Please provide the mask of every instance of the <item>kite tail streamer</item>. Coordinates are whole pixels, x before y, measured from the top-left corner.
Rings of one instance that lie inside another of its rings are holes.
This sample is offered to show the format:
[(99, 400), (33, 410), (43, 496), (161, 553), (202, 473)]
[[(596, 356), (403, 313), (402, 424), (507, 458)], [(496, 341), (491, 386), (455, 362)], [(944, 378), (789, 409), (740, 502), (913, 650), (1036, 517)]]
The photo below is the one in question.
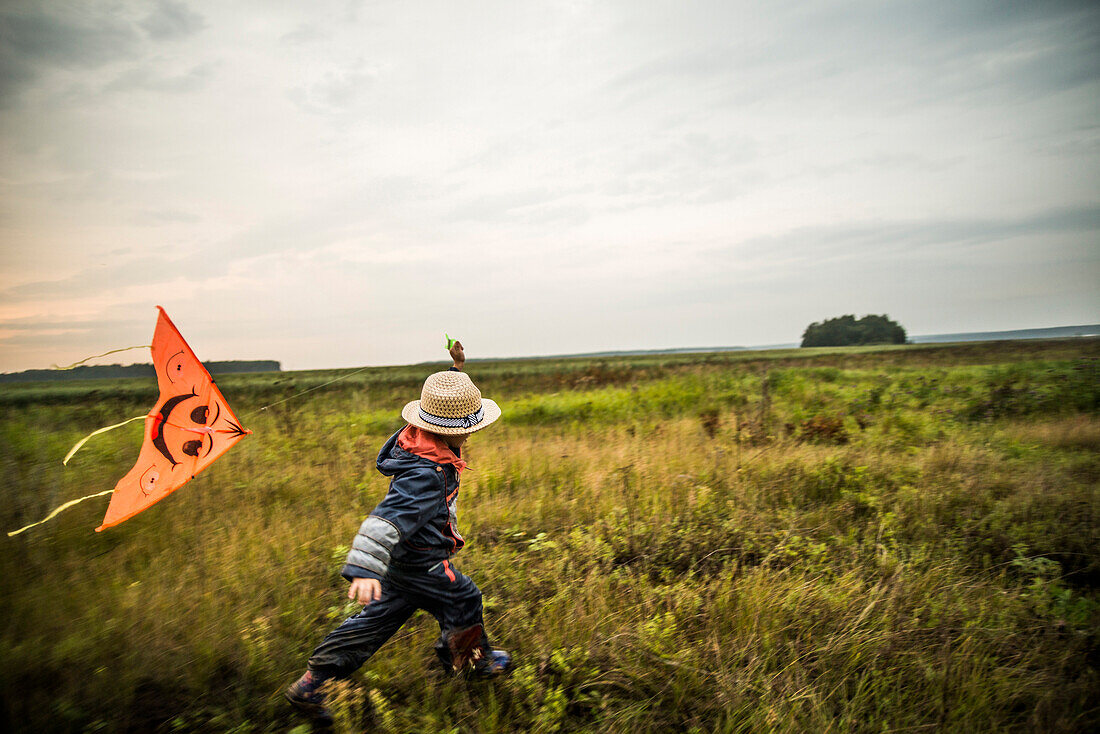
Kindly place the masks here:
[(71, 458), (89, 439), (98, 434), (106, 432), (125, 425), (134, 421), (145, 419), (148, 415), (143, 415), (134, 417), (123, 422), (98, 429), (89, 434), (76, 443), (63, 459), (63, 464), (66, 465)]
[(51, 367), (56, 370), (70, 370), (86, 362), (96, 358), (105, 356), (116, 353), (137, 349), (146, 349), (151, 347), (151, 345), (138, 345), (129, 347), (111, 350), (101, 354), (91, 356), (64, 367), (55, 364)]
[[(56, 508), (41, 520), (14, 531), (8, 532), (7, 536), (11, 537), (49, 521), (63, 511), (86, 500), (113, 493), (114, 489), (85, 496), (65, 503)], [(95, 435), (109, 431), (135, 421), (146, 419), (148, 415), (141, 415), (113, 425), (97, 429), (80, 440), (68, 453), (64, 458), (63, 464), (67, 464), (74, 454), (90, 439)]]
[(31, 524), (17, 530), (8, 532), (7, 536), (12, 537), (38, 525), (45, 523), (63, 511), (85, 500), (113, 493), (115, 489), (111, 489), (102, 492), (85, 496), (65, 503), (56, 508), (48, 515), (40, 521)]

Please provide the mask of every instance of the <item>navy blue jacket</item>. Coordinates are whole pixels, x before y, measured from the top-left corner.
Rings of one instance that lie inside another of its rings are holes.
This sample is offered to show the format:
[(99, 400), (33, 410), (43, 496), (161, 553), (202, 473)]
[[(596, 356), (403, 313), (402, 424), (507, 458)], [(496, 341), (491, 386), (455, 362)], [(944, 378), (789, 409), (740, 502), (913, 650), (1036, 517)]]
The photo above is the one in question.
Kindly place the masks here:
[(377, 470), (384, 475), (392, 477), (387, 494), (361, 525), (341, 572), (346, 579), (371, 578), (382, 580), (392, 565), (398, 570), (424, 570), (454, 554), (465, 544), (457, 530), (456, 503), (458, 494), (459, 474), (454, 466), (435, 462), (402, 449), (397, 444), (399, 431), (390, 437), (381, 449), (377, 459)]

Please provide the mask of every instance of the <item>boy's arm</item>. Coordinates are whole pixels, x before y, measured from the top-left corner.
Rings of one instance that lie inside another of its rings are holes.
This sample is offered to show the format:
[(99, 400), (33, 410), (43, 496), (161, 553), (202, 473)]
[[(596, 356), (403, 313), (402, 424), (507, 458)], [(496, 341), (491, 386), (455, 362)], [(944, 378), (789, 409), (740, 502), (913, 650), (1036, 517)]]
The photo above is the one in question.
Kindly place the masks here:
[(356, 535), (341, 572), (348, 581), (358, 578), (381, 580), (387, 573), (393, 548), (402, 540), (411, 536), (440, 511), (440, 504), (445, 502), (438, 473), (426, 467), (395, 477), (385, 498), (363, 522)]
[(449, 353), (453, 361), (452, 371), (462, 371), (465, 360), (464, 350), (461, 342), (456, 340), (450, 348)]

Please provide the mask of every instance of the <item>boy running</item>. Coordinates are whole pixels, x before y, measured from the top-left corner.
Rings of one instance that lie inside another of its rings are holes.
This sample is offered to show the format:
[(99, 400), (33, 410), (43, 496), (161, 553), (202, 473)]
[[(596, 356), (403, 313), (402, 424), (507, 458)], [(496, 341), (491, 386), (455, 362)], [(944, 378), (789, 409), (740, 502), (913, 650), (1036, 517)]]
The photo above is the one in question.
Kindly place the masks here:
[(324, 706), (323, 684), (350, 676), (419, 609), (427, 610), (439, 622), (441, 634), (434, 649), (445, 668), (458, 673), (471, 664), (474, 675), (486, 677), (505, 673), (511, 665), (508, 653), (491, 648), (483, 627), (481, 593), (475, 583), (451, 564), (450, 557), (465, 545), (457, 527), (456, 507), (460, 476), (466, 465), (461, 458), (461, 447), (470, 434), (489, 426), (502, 414), (494, 400), (482, 399), (480, 391), (462, 370), (465, 361), (462, 345), (456, 341), (449, 351), (455, 364), (450, 370), (430, 375), (425, 381), (420, 400), (408, 402), (401, 414), (407, 425), (388, 439), (376, 459), (379, 472), (392, 478), (387, 494), (361, 525), (340, 574), (351, 583), (347, 596), (365, 607), (325, 637), (308, 660), (306, 672), (284, 694), (294, 707), (319, 722), (331, 722), (331, 712)]

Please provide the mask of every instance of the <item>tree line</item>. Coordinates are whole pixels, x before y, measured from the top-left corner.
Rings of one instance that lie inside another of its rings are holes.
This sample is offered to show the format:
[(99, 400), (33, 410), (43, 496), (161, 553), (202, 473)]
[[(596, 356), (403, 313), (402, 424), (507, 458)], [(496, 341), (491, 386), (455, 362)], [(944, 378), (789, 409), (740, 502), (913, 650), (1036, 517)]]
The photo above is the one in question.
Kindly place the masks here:
[[(113, 364), (109, 365), (82, 365), (69, 370), (49, 369), (36, 369), (13, 373), (0, 373), (0, 383), (40, 381), (57, 381), (118, 378), (155, 378), (155, 371), (152, 363), (136, 363), (128, 365)], [(245, 361), (241, 360), (202, 362), (211, 375), (222, 374), (259, 372), (275, 372), (282, 371), (280, 361), (269, 360)]]
[(877, 344), (906, 344), (907, 336), (905, 329), (899, 324), (884, 315), (867, 315), (859, 319), (852, 315), (846, 315), (811, 324), (805, 329), (801, 343), (803, 347), (864, 345)]

